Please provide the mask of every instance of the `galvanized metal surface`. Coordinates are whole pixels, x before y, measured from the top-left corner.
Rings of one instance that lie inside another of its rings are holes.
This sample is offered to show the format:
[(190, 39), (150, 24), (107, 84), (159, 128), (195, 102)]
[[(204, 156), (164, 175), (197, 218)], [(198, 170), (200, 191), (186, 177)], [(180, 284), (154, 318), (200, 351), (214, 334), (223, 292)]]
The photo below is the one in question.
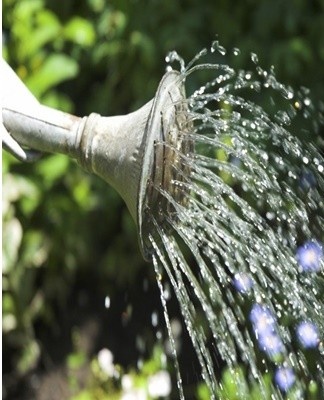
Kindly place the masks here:
[[(5, 88), (2, 93), (2, 115), (3, 121), (2, 130), (4, 146), (20, 159), (26, 161), (33, 159), (33, 155), (39, 152), (62, 153), (76, 159), (83, 168), (101, 177), (118, 191), (126, 203), (131, 214), (138, 226), (141, 247), (144, 257), (149, 259), (151, 250), (148, 239), (151, 223), (148, 217), (150, 212), (162, 213), (165, 205), (152, 189), (152, 185), (169, 185), (172, 177), (170, 166), (174, 159), (172, 151), (165, 151), (164, 143), (176, 144), (170, 140), (170, 134), (175, 133), (174, 142), (179, 138), (179, 130), (177, 112), (179, 105), (185, 101), (184, 89), (178, 72), (173, 71), (166, 73), (162, 79), (154, 99), (135, 112), (123, 116), (103, 117), (95, 113), (82, 118), (43, 106), (34, 97), (6, 63), (2, 61), (2, 78), (5, 84)], [(24, 146), (32, 150), (25, 151)]]

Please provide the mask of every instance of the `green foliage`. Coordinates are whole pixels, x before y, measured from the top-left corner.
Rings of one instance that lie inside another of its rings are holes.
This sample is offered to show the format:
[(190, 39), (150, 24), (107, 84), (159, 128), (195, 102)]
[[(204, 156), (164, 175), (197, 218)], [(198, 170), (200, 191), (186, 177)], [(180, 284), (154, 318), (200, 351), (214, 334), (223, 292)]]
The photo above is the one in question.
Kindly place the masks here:
[[(104, 115), (123, 114), (140, 106), (152, 97), (165, 68), (164, 58), (167, 52), (175, 49), (188, 61), (218, 35), (221, 42), (227, 48), (237, 47), (241, 50), (239, 58), (228, 55), (228, 60), (239, 68), (248, 67), (250, 60), (250, 51), (257, 53), (263, 66), (275, 65), (280, 79), (296, 87), (302, 84), (309, 87), (314, 97), (320, 98), (324, 90), (324, 83), (322, 67), (324, 60), (323, 2), (269, 0), (241, 2), (191, 0), (187, 2), (163, 1), (119, 1), (89, 0), (82, 2), (59, 0), (3, 0), (4, 47), (3, 55), (21, 78), (41, 102), (52, 107), (81, 115), (98, 112)], [(34, 165), (22, 165), (5, 153), (3, 160), (3, 339), (9, 364), (7, 373), (22, 376), (35, 368), (46, 355), (38, 326), (52, 337), (59, 328), (59, 316), (66, 308), (73, 289), (79, 284), (93, 284), (96, 292), (110, 293), (113, 298), (118, 291), (139, 290), (135, 285), (139, 274), (152, 277), (152, 271), (142, 260), (138, 247), (135, 226), (117, 194), (104, 183), (80, 170), (75, 163), (60, 155), (45, 156)], [(117, 381), (103, 376), (94, 355), (86, 355), (78, 348), (66, 354), (66, 363), (74, 393), (74, 400), (120, 398), (120, 379), (125, 372), (120, 367), (120, 376)], [(242, 371), (236, 371), (235, 377), (228, 371), (223, 372), (224, 393), (220, 393), (220, 397), (231, 399), (260, 398), (260, 388), (246, 388)], [(150, 356), (140, 371), (129, 368), (133, 381), (140, 386), (161, 367), (158, 360), (161, 350), (150, 349)], [(83, 389), (70, 377), (85, 365), (90, 365), (91, 377), (88, 388)], [(198, 399), (207, 400), (210, 396), (202, 383), (198, 389)], [(264, 375), (265, 387), (270, 391), (271, 377)], [(310, 385), (310, 398), (316, 398), (316, 389)], [(223, 175), (224, 180), (229, 182), (231, 177)], [(221, 161), (225, 154), (217, 154)], [(143, 296), (143, 304), (148, 302)]]
[(53, 55), (49, 55), (44, 61), (41, 67), (39, 67), (33, 75), (26, 79), (26, 84), (33, 93), (39, 98), (49, 89), (55, 86), (65, 80), (75, 77), (78, 71), (78, 66), (76, 62), (72, 59), (68, 57), (63, 54), (57, 54)]
[(82, 46), (90, 46), (94, 44), (95, 38), (95, 32), (93, 27), (91, 23), (84, 19), (79, 17), (74, 17), (68, 22), (64, 28), (64, 34), (63, 32), (64, 37), (74, 43), (78, 44)]
[[(165, 369), (165, 365), (162, 361), (165, 357), (160, 346), (156, 345), (153, 351), (152, 357), (143, 363), (137, 370), (133, 369), (127, 371), (113, 361), (108, 366), (100, 360), (100, 352), (90, 360), (87, 359), (84, 353), (77, 350), (67, 356), (67, 368), (69, 376), (69, 386), (73, 394), (70, 400), (95, 399), (101, 400), (112, 399), (120, 399), (124, 397), (136, 398), (140, 395), (148, 400), (152, 400), (158, 398), (165, 398), (165, 396), (159, 397), (155, 396), (151, 389), (149, 389), (149, 381), (162, 371), (168, 375)], [(90, 369), (88, 372), (86, 384), (77, 377), (88, 362)], [(107, 348), (101, 351), (109, 351)], [(107, 373), (107, 366), (109, 372)]]

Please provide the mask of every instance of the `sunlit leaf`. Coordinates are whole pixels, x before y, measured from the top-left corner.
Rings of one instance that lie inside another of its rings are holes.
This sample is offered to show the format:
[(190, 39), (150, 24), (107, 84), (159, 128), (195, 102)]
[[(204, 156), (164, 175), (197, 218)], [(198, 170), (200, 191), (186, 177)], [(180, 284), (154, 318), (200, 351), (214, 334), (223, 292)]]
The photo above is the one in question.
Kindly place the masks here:
[(197, 391), (198, 399), (201, 400), (209, 400), (211, 397), (210, 392), (206, 384), (204, 383), (202, 383), (198, 385)]
[(5, 222), (3, 226), (3, 261), (3, 272), (6, 272), (14, 268), (16, 262), (18, 257), (18, 253), (20, 246), (22, 238), (23, 233), (21, 225), (16, 217), (10, 220)]
[(45, 94), (42, 98), (42, 104), (55, 109), (66, 112), (70, 113), (73, 112), (74, 106), (72, 102), (69, 97), (61, 93), (60, 93), (53, 89)]
[(38, 70), (33, 73), (30, 77), (26, 79), (26, 84), (35, 96), (39, 97), (49, 89), (53, 87), (66, 80), (73, 78), (77, 75), (78, 71), (78, 66), (77, 62), (70, 57), (63, 54), (53, 54), (48, 57)]
[(35, 366), (40, 355), (40, 349), (36, 341), (37, 340), (32, 340), (26, 344), (23, 350), (22, 356), (19, 359), (17, 367), (20, 373), (25, 373), (32, 369)]
[(66, 174), (69, 164), (69, 160), (66, 156), (62, 155), (51, 155), (38, 162), (37, 168), (37, 172), (42, 176), (44, 180), (46, 185), (51, 186), (53, 183), (55, 181)]
[(93, 44), (95, 39), (95, 32), (92, 24), (88, 21), (82, 18), (78, 17), (73, 17), (75, 18), (71, 19), (64, 29), (64, 34), (65, 38), (73, 42), (82, 46), (89, 46)]
[(24, 46), (25, 56), (30, 56), (38, 51), (47, 43), (56, 39), (59, 34), (61, 29), (61, 25), (57, 17), (53, 13), (49, 11), (43, 10), (37, 17), (37, 24), (33, 31), (33, 36), (31, 40)]
[(24, 241), (24, 245), (25, 247), (24, 252), (21, 258), (21, 260), (26, 266), (31, 267), (38, 267), (42, 265), (46, 259), (48, 255), (47, 243), (44, 240), (44, 236), (38, 231), (31, 230), (26, 233)]
[(67, 359), (67, 364), (68, 368), (76, 370), (82, 367), (86, 361), (86, 358), (84, 353), (82, 352), (77, 352), (69, 355)]

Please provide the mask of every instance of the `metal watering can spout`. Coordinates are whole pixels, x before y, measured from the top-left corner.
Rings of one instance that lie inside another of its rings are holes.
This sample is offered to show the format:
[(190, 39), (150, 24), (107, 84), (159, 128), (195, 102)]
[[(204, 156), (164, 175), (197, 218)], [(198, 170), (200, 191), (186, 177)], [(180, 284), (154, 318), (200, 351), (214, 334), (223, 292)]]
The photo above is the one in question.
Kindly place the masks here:
[[(41, 105), (28, 90), (8, 65), (2, 60), (1, 75), (3, 83), (2, 100), (2, 111), (3, 125), (2, 130), (4, 147), (22, 160), (29, 161), (35, 159), (35, 151), (65, 154), (75, 159), (84, 169), (101, 177), (120, 193), (138, 227), (142, 253), (146, 259), (150, 259), (151, 250), (148, 238), (151, 224), (149, 214), (156, 213), (158, 217), (166, 206), (165, 201), (156, 194), (156, 187), (167, 188), (175, 177), (174, 167), (179, 168), (180, 159), (177, 155), (181, 151), (188, 152), (192, 147), (189, 141), (184, 139), (189, 126), (186, 122), (186, 100), (182, 76), (176, 71), (167, 72), (163, 77), (154, 98), (138, 110), (124, 116), (103, 117), (95, 113), (81, 118)], [(33, 151), (25, 151), (21, 146), (25, 146)], [(179, 193), (173, 193), (177, 197), (181, 197)]]

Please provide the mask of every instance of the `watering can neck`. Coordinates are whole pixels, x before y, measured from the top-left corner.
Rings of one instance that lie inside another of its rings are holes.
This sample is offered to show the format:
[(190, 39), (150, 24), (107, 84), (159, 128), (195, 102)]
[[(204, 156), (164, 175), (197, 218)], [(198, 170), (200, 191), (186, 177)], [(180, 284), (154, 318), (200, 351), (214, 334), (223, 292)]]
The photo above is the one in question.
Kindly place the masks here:
[(75, 150), (74, 157), (84, 169), (99, 176), (117, 190), (124, 200), (135, 222), (138, 222), (137, 218), (138, 198), (140, 181), (142, 170), (142, 162), (145, 150), (143, 133), (146, 129), (148, 119), (152, 106), (152, 100), (138, 110), (129, 114), (121, 116), (103, 117), (98, 114), (93, 113), (81, 120), (75, 135)]
[(42, 152), (51, 153), (61, 153), (73, 158), (87, 171), (101, 177), (118, 191), (126, 203), (133, 218), (137, 222), (137, 207), (139, 186), (141, 171), (141, 161), (143, 157), (142, 134), (144, 130), (152, 104), (151, 101), (140, 109), (130, 114), (122, 116), (103, 117), (96, 113), (92, 113), (88, 116), (82, 118), (49, 108), (37, 103), (25, 110), (19, 110), (14, 106), (3, 105), (2, 114), (4, 124), (13, 139), (22, 146)]
[(2, 74), (5, 85), (2, 95), (2, 110), (4, 143), (18, 157), (17, 146), (22, 155), (21, 160), (28, 159), (21, 145), (40, 152), (59, 153), (75, 158), (84, 169), (99, 176), (116, 189), (125, 201), (132, 216), (138, 227), (141, 249), (145, 258), (150, 259), (151, 246), (149, 236), (152, 226), (152, 216), (157, 215), (160, 219), (170, 211), (165, 200), (159, 195), (159, 188), (171, 189), (171, 194), (180, 201), (181, 197), (171, 188), (172, 180), (178, 178), (174, 174), (174, 168), (181, 168), (178, 152), (187, 153), (187, 148), (184, 144), (183, 135), (187, 130), (186, 124), (182, 124), (181, 119), (186, 115), (184, 86), (181, 75), (175, 71), (169, 71), (162, 78), (154, 98), (139, 109), (127, 115), (108, 117), (102, 117), (97, 113), (81, 118), (41, 105), (4, 61), (2, 63)]

